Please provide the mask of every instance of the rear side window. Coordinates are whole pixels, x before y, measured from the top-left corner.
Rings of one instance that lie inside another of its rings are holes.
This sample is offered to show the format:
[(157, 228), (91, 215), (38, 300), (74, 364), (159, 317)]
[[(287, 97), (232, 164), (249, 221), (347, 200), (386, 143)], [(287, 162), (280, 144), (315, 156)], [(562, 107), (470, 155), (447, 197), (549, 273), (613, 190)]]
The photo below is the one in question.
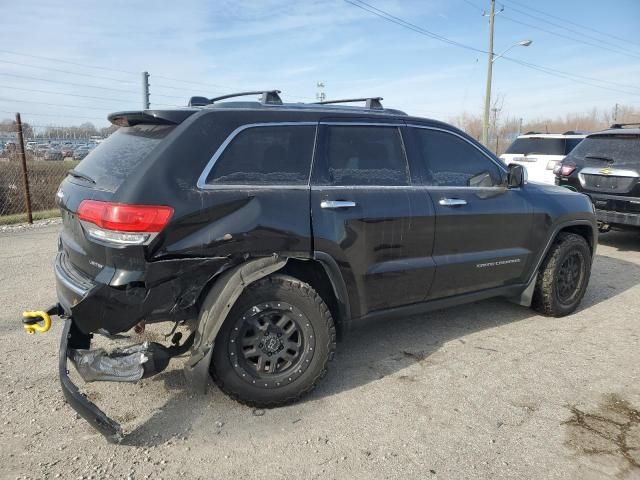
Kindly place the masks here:
[(123, 182), (141, 163), (148, 155), (176, 126), (170, 125), (137, 125), (130, 127), (121, 127), (89, 153), (78, 165), (75, 170), (94, 180), (96, 187), (113, 193)]
[(216, 161), (206, 180), (206, 184), (265, 185), (307, 185), (308, 181), (314, 146), (316, 127), (309, 125), (289, 125), (287, 126), (264, 126), (247, 128), (235, 136)]
[(501, 173), (495, 163), (470, 143), (453, 134), (435, 130), (417, 128), (413, 130), (416, 135), (417, 144), (424, 166), (424, 172), (426, 178), (421, 179), (421, 183), (434, 186), (459, 187), (492, 187), (501, 183)]
[(356, 185), (388, 186), (408, 184), (408, 168), (399, 129), (395, 127), (365, 126), (330, 126), (326, 127), (325, 148), (325, 163), (327, 168), (320, 183), (343, 186)]

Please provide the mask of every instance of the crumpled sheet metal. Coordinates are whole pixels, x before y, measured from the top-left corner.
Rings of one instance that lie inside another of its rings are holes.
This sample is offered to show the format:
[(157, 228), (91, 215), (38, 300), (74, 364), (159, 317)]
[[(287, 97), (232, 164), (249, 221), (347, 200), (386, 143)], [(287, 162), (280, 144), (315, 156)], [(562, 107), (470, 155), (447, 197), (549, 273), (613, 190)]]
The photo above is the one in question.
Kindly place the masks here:
[(135, 382), (141, 379), (144, 373), (144, 365), (149, 359), (149, 342), (107, 352), (103, 349), (85, 350), (70, 350), (70, 357), (78, 372), (85, 382), (105, 381)]

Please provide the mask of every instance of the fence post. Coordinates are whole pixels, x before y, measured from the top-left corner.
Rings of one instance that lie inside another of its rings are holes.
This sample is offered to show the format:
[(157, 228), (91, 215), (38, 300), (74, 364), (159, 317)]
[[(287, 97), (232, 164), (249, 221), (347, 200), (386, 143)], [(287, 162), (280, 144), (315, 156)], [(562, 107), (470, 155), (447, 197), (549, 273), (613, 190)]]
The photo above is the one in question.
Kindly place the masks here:
[(26, 209), (27, 207), (27, 213), (28, 223), (32, 224), (33, 222), (31, 201), (28, 178), (26, 160), (26, 155), (24, 143), (24, 138), (22, 125), (21, 120), (20, 113), (16, 113), (16, 121), (18, 132), (18, 137), (19, 141), (21, 162), (23, 175)]

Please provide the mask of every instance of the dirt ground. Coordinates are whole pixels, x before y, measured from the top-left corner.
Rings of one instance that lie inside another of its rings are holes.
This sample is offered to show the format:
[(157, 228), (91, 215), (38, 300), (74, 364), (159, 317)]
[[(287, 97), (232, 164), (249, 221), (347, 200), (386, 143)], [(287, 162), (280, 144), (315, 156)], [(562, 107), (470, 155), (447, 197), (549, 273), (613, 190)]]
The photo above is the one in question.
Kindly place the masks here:
[[(80, 387), (109, 414), (120, 421), (128, 433), (122, 445), (109, 445), (64, 403), (55, 371), (61, 323), (56, 321), (48, 334), (28, 337), (20, 327), (22, 309), (49, 306), (55, 301), (52, 267), (59, 225), (0, 232), (0, 344), (4, 353), (0, 364), (0, 478), (130, 479), (213, 478), (398, 478), (485, 478), (640, 479), (640, 234), (610, 233), (602, 236), (589, 289), (578, 313), (558, 320), (535, 315), (531, 310), (497, 299), (431, 313), (426, 316), (356, 325), (338, 345), (338, 354), (324, 383), (301, 403), (273, 410), (254, 410), (230, 400), (212, 385), (207, 395), (193, 395), (183, 390), (182, 359), (173, 360), (166, 372), (137, 384), (94, 383)], [(170, 327), (156, 326), (145, 335), (160, 338)]]

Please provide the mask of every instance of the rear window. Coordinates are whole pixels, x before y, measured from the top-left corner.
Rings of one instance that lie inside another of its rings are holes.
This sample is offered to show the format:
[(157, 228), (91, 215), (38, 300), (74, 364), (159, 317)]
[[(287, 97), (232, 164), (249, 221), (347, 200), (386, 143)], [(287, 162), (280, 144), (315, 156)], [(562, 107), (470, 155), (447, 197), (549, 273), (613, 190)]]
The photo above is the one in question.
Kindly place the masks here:
[(571, 153), (571, 157), (584, 158), (592, 157), (596, 159), (609, 160), (619, 163), (635, 162), (640, 163), (640, 136), (620, 134), (621, 135), (599, 135), (591, 136), (582, 141)]
[(507, 149), (505, 153), (510, 154), (518, 154), (527, 155), (531, 154), (554, 155), (566, 155), (579, 143), (581, 139), (549, 138), (537, 138), (517, 138)]
[[(138, 125), (130, 127), (121, 127), (89, 153), (74, 169), (96, 181), (96, 187), (113, 193), (147, 156), (176, 126), (170, 125)], [(83, 180), (74, 179), (71, 181), (83, 182)]]

